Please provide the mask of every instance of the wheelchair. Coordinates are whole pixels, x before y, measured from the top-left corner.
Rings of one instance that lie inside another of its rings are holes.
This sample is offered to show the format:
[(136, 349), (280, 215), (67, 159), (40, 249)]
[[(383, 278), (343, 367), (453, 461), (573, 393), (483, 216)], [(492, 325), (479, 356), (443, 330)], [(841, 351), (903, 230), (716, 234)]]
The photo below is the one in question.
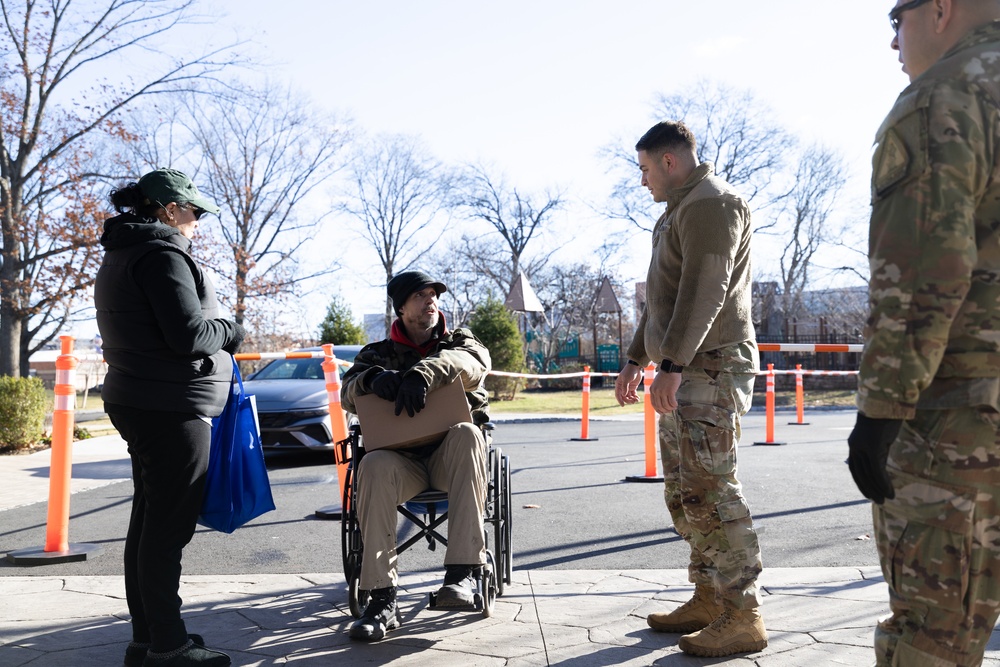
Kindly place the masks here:
[[(511, 528), (512, 510), (509, 457), (492, 443), (493, 424), (489, 422), (481, 426), (488, 447), (486, 503), (483, 511), (486, 552), (486, 562), (481, 569), (474, 606), (485, 617), (492, 616), (496, 598), (502, 595), (512, 576)], [(355, 471), (365, 453), (360, 424), (352, 423), (347, 438), (337, 443), (340, 460), (348, 463), (341, 514), (341, 538), (344, 573), (348, 583), (350, 612), (354, 618), (360, 618), (369, 601), (368, 591), (360, 589), (360, 573), (364, 546), (356, 506)], [(434, 489), (428, 489), (397, 507), (398, 513), (410, 522), (417, 532), (395, 548), (398, 555), (425, 539), (429, 550), (435, 550), (438, 543), (447, 546), (447, 538), (437, 530), (447, 519), (447, 493)], [(435, 593), (430, 593), (430, 609), (435, 607)], [(493, 535), (493, 549), (490, 542), (491, 531)]]

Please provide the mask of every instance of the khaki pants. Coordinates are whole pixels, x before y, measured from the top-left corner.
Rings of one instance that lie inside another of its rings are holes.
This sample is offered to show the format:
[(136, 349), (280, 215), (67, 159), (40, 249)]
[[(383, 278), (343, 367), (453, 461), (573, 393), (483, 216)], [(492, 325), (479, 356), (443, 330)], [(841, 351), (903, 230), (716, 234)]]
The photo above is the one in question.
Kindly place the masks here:
[(753, 374), (739, 374), (687, 368), (677, 393), (678, 407), (674, 413), (660, 416), (659, 434), (665, 486), (664, 497), (676, 530), (690, 546), (689, 578), (691, 582), (713, 589), (719, 603), (738, 609), (756, 608), (761, 603), (756, 581), (762, 567), (760, 548), (750, 512), (737, 477), (737, 445), (740, 433), (739, 418), (749, 409), (754, 379)]
[(448, 493), (448, 545), (445, 558), (445, 565), (477, 565), (486, 563), (483, 518), (487, 488), (487, 446), (481, 430), (471, 423), (462, 423), (452, 427), (439, 447), (428, 457), (422, 458), (391, 450), (378, 450), (365, 454), (359, 466), (357, 481), (357, 509), (364, 546), (360, 583), (361, 589), (368, 590), (396, 586), (398, 581), (396, 544), (397, 522), (397, 506), (431, 487)]
[(1000, 447), (996, 431), (1000, 417), (994, 410), (968, 407), (944, 410), (918, 410), (914, 418), (906, 422), (889, 452), (888, 467), (896, 497), (873, 507), (874, 526), (883, 574), (889, 587), (891, 616), (878, 624), (874, 635), (877, 667), (974, 667), (980, 665), (1000, 610)]

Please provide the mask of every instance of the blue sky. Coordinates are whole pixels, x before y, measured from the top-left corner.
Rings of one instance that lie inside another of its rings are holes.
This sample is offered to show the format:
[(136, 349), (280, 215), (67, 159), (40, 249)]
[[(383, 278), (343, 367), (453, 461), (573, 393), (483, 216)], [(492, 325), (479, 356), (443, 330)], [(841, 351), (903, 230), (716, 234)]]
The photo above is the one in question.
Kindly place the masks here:
[[(701, 78), (751, 90), (771, 108), (777, 120), (807, 141), (820, 141), (839, 150), (847, 162), (852, 179), (842, 200), (842, 212), (864, 222), (873, 136), (906, 79), (889, 44), (892, 35), (887, 18), (892, 0), (850, 0), (834, 3), (775, 0), (761, 4), (737, 0), (685, 1), (508, 0), (490, 3), (449, 0), (361, 2), (354, 0), (286, 0), (279, 5), (261, 0), (215, 0), (210, 7), (226, 15), (212, 22), (212, 39), (222, 42), (235, 33), (254, 42), (247, 50), (270, 63), (266, 74), (295, 84), (323, 108), (349, 114), (368, 132), (397, 132), (420, 135), (431, 152), (446, 162), (486, 161), (505, 172), (510, 182), (528, 191), (557, 185), (575, 201), (554, 223), (553, 234), (573, 237), (571, 230), (600, 229), (600, 222), (584, 203), (603, 201), (612, 183), (596, 152), (615, 137), (637, 137), (652, 124), (651, 105), (656, 93), (682, 93)], [(347, 296), (356, 313), (379, 311), (381, 294), (364, 267), (378, 262), (359, 241), (350, 249), (360, 265), (336, 277), (322, 294)], [(625, 278), (643, 279), (649, 247), (638, 243), (635, 255), (621, 269)], [(569, 242), (565, 254), (586, 257), (586, 244)], [(863, 245), (867, 229), (858, 225), (858, 245)]]

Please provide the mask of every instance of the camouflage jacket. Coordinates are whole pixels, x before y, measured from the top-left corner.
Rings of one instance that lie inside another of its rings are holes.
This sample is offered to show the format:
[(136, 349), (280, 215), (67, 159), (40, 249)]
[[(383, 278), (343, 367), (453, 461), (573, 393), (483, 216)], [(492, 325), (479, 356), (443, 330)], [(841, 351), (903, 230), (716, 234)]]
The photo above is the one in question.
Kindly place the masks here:
[(461, 376), (475, 424), (482, 424), (489, 421), (488, 406), (488, 395), (482, 384), (491, 368), (491, 360), (488, 350), (469, 329), (459, 328), (453, 331), (445, 331), (442, 320), (439, 333), (425, 355), (413, 346), (390, 338), (367, 345), (358, 353), (351, 368), (344, 375), (341, 396), (342, 406), (350, 412), (355, 412), (354, 400), (358, 396), (370, 393), (370, 381), (383, 370), (399, 370), (405, 375), (417, 372), (424, 377), (431, 392)]
[(973, 405), (997, 405), (1000, 386), (1000, 105), (1000, 21), (973, 30), (901, 93), (877, 135), (873, 164), (869, 254), (871, 276), (869, 288), (870, 314), (867, 320), (857, 402), (859, 410), (870, 417), (905, 419), (912, 417), (917, 407), (935, 409)]
[(642, 365), (650, 361), (658, 364), (666, 358), (680, 365), (742, 373), (754, 373), (759, 365), (751, 313), (751, 280), (750, 257), (751, 219), (748, 205), (729, 184), (713, 174), (713, 164), (706, 162), (699, 165), (684, 185), (667, 193), (667, 210), (656, 223), (652, 235), (653, 250), (647, 277), (646, 305), (627, 355)]

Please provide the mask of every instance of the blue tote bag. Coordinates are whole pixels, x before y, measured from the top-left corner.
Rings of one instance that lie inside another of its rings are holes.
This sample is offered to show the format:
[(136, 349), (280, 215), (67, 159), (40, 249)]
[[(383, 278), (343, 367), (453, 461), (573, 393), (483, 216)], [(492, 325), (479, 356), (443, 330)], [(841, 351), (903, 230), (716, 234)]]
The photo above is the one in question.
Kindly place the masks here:
[(202, 508), (198, 523), (225, 533), (232, 533), (235, 529), (262, 514), (275, 509), (262, 450), (255, 406), (254, 397), (246, 394), (238, 366), (234, 358), (233, 378), (227, 403), (221, 415), (213, 419), (210, 456)]

